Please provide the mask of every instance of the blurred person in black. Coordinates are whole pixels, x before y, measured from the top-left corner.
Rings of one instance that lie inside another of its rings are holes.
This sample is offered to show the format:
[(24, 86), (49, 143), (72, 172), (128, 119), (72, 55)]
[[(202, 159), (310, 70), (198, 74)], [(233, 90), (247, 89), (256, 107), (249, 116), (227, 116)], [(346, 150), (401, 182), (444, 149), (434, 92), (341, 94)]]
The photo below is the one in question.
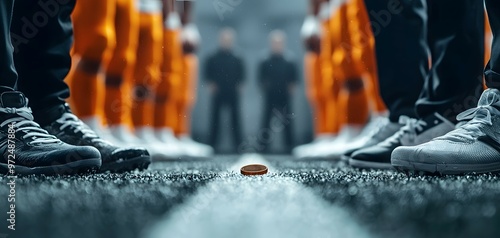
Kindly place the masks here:
[(230, 110), (232, 125), (231, 129), (236, 149), (242, 142), (242, 138), (240, 124), (240, 110), (239, 101), (244, 75), (244, 66), (241, 58), (234, 53), (233, 48), (235, 36), (234, 30), (230, 28), (225, 28), (220, 31), (219, 38), (219, 48), (207, 59), (204, 70), (205, 78), (208, 83), (209, 88), (212, 98), (212, 103), (211, 114), (212, 112), (210, 135), (210, 144), (215, 148), (217, 143), (220, 125), (220, 116), (222, 108), (227, 106)]
[[(286, 46), (286, 35), (281, 30), (274, 30), (269, 34), (270, 51), (270, 55), (265, 58), (259, 65), (258, 74), (260, 86), (263, 91), (265, 100), (262, 124), (260, 129), (271, 129), (271, 121), (273, 117), (277, 117), (285, 133), (286, 150), (290, 151), (293, 146), (292, 128), (289, 120), (283, 120), (283, 115), (289, 114), (291, 110), (290, 102), (290, 98), (297, 82), (297, 68), (294, 62), (286, 56), (285, 52)], [(266, 145), (270, 138), (259, 138), (260, 148), (264, 151), (269, 151), (268, 145)]]

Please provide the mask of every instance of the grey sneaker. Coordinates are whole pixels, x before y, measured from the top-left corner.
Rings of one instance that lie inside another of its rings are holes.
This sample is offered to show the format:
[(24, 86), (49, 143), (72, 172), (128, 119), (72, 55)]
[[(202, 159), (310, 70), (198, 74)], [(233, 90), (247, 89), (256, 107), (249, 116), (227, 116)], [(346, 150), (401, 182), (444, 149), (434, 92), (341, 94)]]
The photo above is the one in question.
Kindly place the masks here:
[(354, 167), (361, 168), (388, 169), (392, 169), (391, 160), (391, 154), (397, 147), (404, 146), (413, 146), (427, 142), (434, 138), (441, 136), (454, 129), (455, 125), (436, 112), (435, 113), (421, 120), (413, 119), (409, 119), (406, 125), (401, 128), (397, 133), (376, 145), (358, 150), (359, 151), (354, 152), (349, 160), (349, 164)]
[(427, 143), (412, 147), (400, 147), (395, 150), (392, 155), (392, 165), (401, 170), (408, 171), (421, 171), (433, 173), (450, 174), (456, 174), (476, 172), (481, 173), (487, 172), (500, 171), (500, 91), (496, 89), (489, 89), (484, 91), (476, 107), (463, 112), (457, 116), (457, 120), (468, 122), (443, 136), (437, 138)]
[(341, 158), (346, 161), (350, 159), (353, 153), (361, 149), (373, 146), (385, 140), (399, 131), (404, 124), (399, 123), (395, 122), (391, 122), (386, 118), (382, 123), (382, 124), (375, 128), (371, 128), (372, 130), (367, 134), (363, 136), (365, 137), (360, 139), (361, 143), (354, 145), (343, 154)]

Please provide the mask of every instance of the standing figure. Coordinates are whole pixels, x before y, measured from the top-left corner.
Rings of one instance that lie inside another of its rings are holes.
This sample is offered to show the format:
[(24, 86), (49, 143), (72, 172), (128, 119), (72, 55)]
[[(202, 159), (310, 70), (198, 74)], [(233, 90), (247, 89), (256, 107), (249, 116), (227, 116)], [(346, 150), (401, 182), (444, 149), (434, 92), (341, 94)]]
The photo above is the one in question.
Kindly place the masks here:
[[(297, 82), (297, 69), (295, 64), (285, 56), (286, 36), (281, 30), (276, 30), (271, 32), (269, 38), (270, 42), (271, 54), (260, 63), (258, 75), (265, 99), (265, 105), (261, 129), (270, 128), (273, 115), (280, 114), (286, 114), (290, 112), (290, 97), (294, 89)], [(285, 123), (284, 127), (285, 135), (285, 142), (288, 151), (293, 147), (292, 129), (290, 123)], [(267, 146), (263, 143), (267, 141), (264, 137), (260, 142), (262, 150), (268, 150)]]
[(242, 142), (241, 130), (240, 126), (239, 97), (244, 76), (244, 68), (242, 60), (233, 52), (234, 32), (231, 28), (226, 28), (220, 31), (219, 48), (215, 53), (209, 57), (205, 65), (204, 71), (206, 80), (208, 81), (212, 98), (212, 110), (210, 138), (210, 144), (215, 147), (218, 137), (221, 110), (226, 106), (230, 108), (232, 124), (231, 128), (236, 149)]

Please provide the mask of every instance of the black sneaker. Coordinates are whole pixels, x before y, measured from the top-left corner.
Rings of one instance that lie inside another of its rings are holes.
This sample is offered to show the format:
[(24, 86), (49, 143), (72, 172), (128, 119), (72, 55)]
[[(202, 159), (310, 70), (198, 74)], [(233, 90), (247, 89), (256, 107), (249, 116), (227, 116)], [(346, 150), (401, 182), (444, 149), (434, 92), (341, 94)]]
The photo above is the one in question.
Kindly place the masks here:
[(392, 136), (381, 142), (376, 145), (355, 151), (349, 160), (349, 164), (354, 167), (361, 168), (386, 169), (392, 169), (391, 160), (391, 155), (394, 149), (400, 146), (413, 146), (421, 144), (443, 135), (455, 128), (454, 124), (446, 119), (438, 113), (434, 113), (434, 114), (425, 118), (420, 120), (408, 118), (405, 126), (404, 126)]
[(391, 122), (387, 119), (378, 127), (374, 128), (366, 135), (366, 138), (362, 138), (363, 142), (354, 147), (347, 150), (341, 157), (342, 160), (348, 161), (354, 153), (359, 150), (373, 146), (385, 140), (393, 135), (399, 131), (404, 124), (399, 123), (395, 122)]
[(101, 154), (102, 162), (101, 171), (122, 172), (137, 169), (146, 169), (149, 165), (151, 160), (149, 154), (146, 149), (140, 148), (121, 148), (110, 143), (98, 137), (96, 133), (92, 130), (70, 111), (68, 106), (66, 104), (66, 109), (62, 116), (47, 126), (44, 127), (49, 133), (54, 135), (61, 140), (71, 145), (84, 146), (91, 146), (97, 148)]
[(101, 165), (101, 160), (99, 152), (94, 148), (87, 146), (73, 146), (62, 142), (54, 136), (49, 134), (33, 121), (31, 109), (27, 107), (28, 101), (22, 93), (13, 91), (2, 93), (0, 97), (0, 149), (3, 155), (0, 159), (0, 173), (11, 175), (20, 175), (43, 174), (49, 175), (60, 174), (77, 174), (97, 170)]

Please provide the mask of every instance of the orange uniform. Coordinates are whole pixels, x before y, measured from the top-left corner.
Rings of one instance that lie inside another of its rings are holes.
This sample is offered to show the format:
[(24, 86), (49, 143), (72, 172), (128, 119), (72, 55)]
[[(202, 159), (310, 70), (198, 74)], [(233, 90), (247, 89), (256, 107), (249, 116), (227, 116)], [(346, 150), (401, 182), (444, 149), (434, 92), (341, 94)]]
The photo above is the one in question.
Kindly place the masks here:
[(160, 5), (151, 11), (143, 11), (140, 13), (139, 28), (139, 43), (136, 54), (137, 58), (134, 74), (134, 93), (132, 111), (132, 119), (134, 127), (152, 127), (154, 123), (154, 100), (153, 95), (161, 80), (160, 70), (162, 61), (163, 18)]
[(134, 0), (86, 0), (77, 2), (73, 15), (75, 44), (72, 51), (77, 63), (68, 76), (68, 81), (71, 91), (71, 101), (74, 112), (82, 118), (91, 117), (101, 117), (103, 122), (106, 115), (110, 124), (126, 123), (129, 105), (124, 94), (132, 78), (132, 68), (134, 63), (136, 43), (135, 39), (138, 19)]
[(363, 125), (368, 121), (369, 113), (368, 101), (366, 88), (364, 87), (363, 78), (366, 71), (363, 66), (358, 48), (360, 44), (359, 40), (350, 25), (355, 23), (356, 15), (351, 16), (354, 11), (350, 11), (349, 9), (356, 6), (357, 2), (352, 1), (339, 5), (338, 9), (334, 9), (333, 15), (329, 22), (331, 40), (332, 58), (331, 85), (327, 90), (331, 90), (334, 95), (338, 95), (337, 104), (337, 116), (339, 120), (338, 125), (340, 127), (347, 124), (352, 125)]
[[(176, 19), (173, 19), (174, 23), (169, 23), (173, 26), (166, 26), (163, 32), (163, 57), (161, 81), (156, 91), (155, 110), (155, 120), (154, 124), (155, 128), (170, 128), (174, 131), (177, 126), (179, 121), (179, 115), (177, 107), (177, 102), (180, 95), (180, 87), (182, 79), (183, 69), (183, 57), (180, 33), (180, 23), (175, 23)], [(176, 13), (169, 13), (174, 15), (169, 16), (169, 18), (175, 18), (177, 17)]]

